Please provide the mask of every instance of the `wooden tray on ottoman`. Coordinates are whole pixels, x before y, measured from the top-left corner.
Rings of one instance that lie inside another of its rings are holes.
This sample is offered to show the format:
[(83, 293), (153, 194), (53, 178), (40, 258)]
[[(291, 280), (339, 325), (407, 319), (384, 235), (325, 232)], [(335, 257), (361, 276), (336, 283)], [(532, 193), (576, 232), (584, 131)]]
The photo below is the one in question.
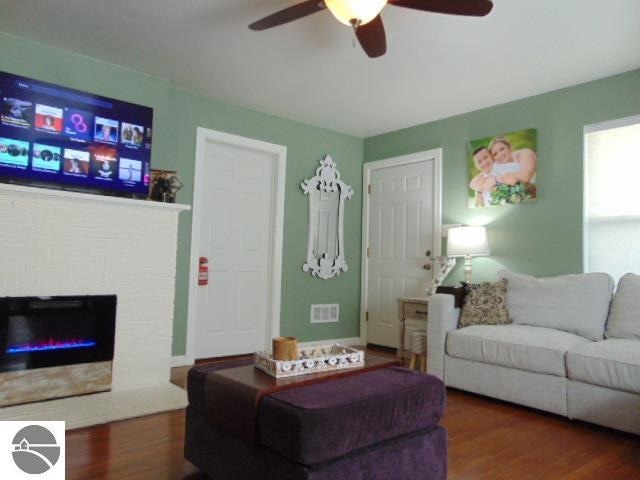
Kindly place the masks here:
[(300, 349), (298, 360), (285, 361), (273, 359), (270, 353), (262, 351), (256, 352), (254, 358), (255, 367), (276, 378), (285, 378), (316, 373), (328, 372), (352, 368), (363, 367), (365, 363), (364, 351), (355, 348), (335, 343), (308, 347)]

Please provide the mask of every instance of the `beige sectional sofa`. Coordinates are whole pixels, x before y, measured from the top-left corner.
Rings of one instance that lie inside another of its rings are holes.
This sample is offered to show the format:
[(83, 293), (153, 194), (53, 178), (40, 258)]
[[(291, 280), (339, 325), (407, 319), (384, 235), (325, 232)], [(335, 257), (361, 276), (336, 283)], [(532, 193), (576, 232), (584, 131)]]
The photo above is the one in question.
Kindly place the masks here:
[(640, 435), (640, 275), (626, 274), (620, 281), (614, 297), (614, 281), (606, 274), (595, 273), (538, 278), (502, 271), (497, 277), (507, 279), (507, 306), (513, 323), (508, 325), (476, 325), (458, 328), (460, 309), (454, 308), (454, 296), (438, 294), (430, 298), (427, 329), (428, 337), (428, 372), (444, 380), (446, 385), (543, 410), (571, 418), (583, 420)]

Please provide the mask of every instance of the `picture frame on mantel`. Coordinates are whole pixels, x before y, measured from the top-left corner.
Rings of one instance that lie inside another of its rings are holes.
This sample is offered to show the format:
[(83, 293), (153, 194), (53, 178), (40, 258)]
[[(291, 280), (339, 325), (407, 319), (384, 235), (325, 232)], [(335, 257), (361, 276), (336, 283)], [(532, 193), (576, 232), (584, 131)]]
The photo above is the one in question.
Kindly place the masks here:
[(149, 187), (149, 200), (167, 203), (175, 203), (177, 192), (182, 189), (184, 185), (178, 176), (177, 171), (155, 169), (151, 169)]
[(468, 204), (470, 208), (502, 206), (537, 202), (537, 191), (536, 180), (538, 159), (537, 154), (537, 129), (526, 129), (509, 133), (487, 137), (469, 141), (467, 147), (468, 183)]

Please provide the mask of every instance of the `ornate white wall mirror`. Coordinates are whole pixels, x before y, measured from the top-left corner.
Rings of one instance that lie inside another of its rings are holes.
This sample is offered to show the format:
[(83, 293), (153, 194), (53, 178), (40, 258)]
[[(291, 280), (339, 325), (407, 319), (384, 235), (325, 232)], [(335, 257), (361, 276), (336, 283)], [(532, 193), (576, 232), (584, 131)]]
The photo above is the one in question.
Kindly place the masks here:
[(343, 232), (345, 200), (351, 198), (354, 192), (352, 188), (340, 179), (340, 174), (330, 155), (325, 155), (321, 161), (314, 177), (303, 181), (301, 187), (308, 197), (309, 209), (309, 217), (307, 259), (303, 266), (304, 271), (322, 279), (328, 279), (348, 270), (344, 252), (344, 237)]

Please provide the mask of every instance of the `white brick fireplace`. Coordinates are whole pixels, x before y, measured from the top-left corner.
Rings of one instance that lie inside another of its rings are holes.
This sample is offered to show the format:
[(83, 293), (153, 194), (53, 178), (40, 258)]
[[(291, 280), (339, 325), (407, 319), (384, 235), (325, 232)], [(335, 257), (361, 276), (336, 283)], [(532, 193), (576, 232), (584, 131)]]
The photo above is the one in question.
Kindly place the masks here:
[[(116, 336), (111, 392), (103, 393), (10, 407), (0, 409), (0, 420), (17, 419), (66, 420), (67, 429), (178, 408), (186, 405), (185, 392), (169, 383), (174, 297), (178, 215), (187, 206), (0, 184), (0, 296), (39, 296), (105, 294), (117, 294)], [(33, 388), (46, 388), (45, 384)]]

